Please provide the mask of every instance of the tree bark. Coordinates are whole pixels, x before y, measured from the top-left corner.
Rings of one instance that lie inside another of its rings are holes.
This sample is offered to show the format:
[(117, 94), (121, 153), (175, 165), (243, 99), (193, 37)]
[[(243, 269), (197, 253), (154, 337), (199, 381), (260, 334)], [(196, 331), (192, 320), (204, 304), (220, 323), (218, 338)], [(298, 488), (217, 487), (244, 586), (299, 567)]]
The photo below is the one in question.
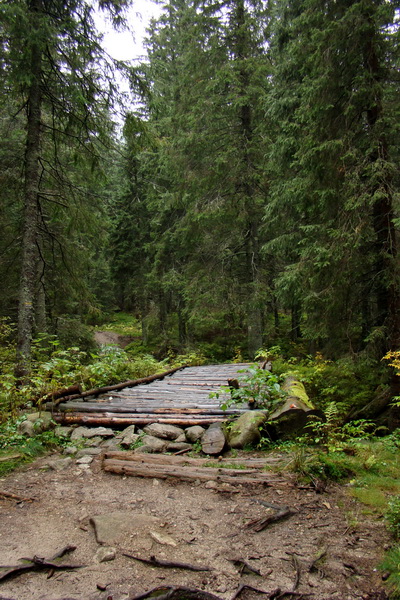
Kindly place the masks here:
[(22, 249), (22, 260), (20, 278), (18, 321), (17, 357), (15, 373), (18, 378), (22, 379), (28, 375), (30, 368), (31, 345), (34, 315), (34, 303), (37, 271), (38, 215), (38, 193), (40, 177), (41, 116), (42, 93), (41, 89), (42, 57), (38, 31), (41, 8), (41, 0), (31, 0), (30, 5), (32, 29), (31, 63), (30, 68), (31, 82), (27, 104), (28, 117), (27, 122), (27, 132), (25, 150), (24, 187), (24, 207)]

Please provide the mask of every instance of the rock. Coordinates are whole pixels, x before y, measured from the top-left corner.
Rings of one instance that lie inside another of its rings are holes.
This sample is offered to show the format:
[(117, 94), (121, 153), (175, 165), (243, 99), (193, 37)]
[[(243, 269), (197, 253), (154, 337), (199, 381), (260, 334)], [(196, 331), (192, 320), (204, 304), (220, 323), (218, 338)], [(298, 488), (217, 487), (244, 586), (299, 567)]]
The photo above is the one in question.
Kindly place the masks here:
[(170, 536), (164, 533), (156, 532), (158, 531), (150, 531), (150, 537), (156, 541), (158, 543), (162, 545), (166, 545), (170, 546), (175, 547), (177, 546), (177, 542)]
[(26, 421), (21, 422), (18, 427), (18, 432), (23, 435), (25, 435), (29, 437), (34, 437), (36, 433), (36, 432), (34, 428), (34, 424), (28, 420), (24, 420)]
[(127, 536), (135, 533), (138, 537), (147, 535), (152, 531), (157, 530), (162, 524), (161, 519), (149, 515), (127, 511), (117, 511), (102, 515), (98, 515), (91, 518), (90, 521), (94, 526), (96, 539), (98, 543), (105, 545), (121, 540)]
[(92, 438), (96, 436), (103, 438), (104, 437), (113, 437), (114, 433), (112, 429), (103, 427), (91, 428), (80, 426), (73, 430), (71, 435), (71, 439), (74, 440), (81, 438)]
[[(87, 437), (85, 440), (85, 447), (96, 447), (100, 446), (103, 442), (103, 438), (99, 436), (95, 436), (95, 437), (88, 439)], [(114, 442), (114, 438), (108, 438), (104, 441), (109, 441)]]
[(100, 563), (114, 560), (116, 557), (116, 549), (113, 547), (100, 547), (97, 551), (95, 555), (95, 560)]
[(64, 448), (63, 453), (63, 454), (68, 455), (73, 455), (77, 453), (78, 452), (78, 448), (74, 446), (68, 446)]
[(183, 429), (172, 425), (158, 423), (154, 423), (144, 427), (144, 432), (147, 434), (158, 438), (170, 440), (176, 440), (180, 435), (184, 434)]
[(167, 444), (166, 449), (167, 452), (177, 452), (183, 450), (188, 450), (192, 449), (192, 445), (189, 443), (185, 442), (181, 442), (175, 441), (176, 442), (171, 442)]
[(156, 453), (165, 451), (167, 445), (166, 441), (150, 435), (144, 435), (142, 438), (143, 445), (136, 449), (135, 452), (138, 451), (146, 453)]
[(206, 454), (213, 455), (220, 454), (224, 447), (226, 442), (225, 435), (219, 423), (215, 423), (210, 426), (204, 433), (201, 440), (202, 451)]
[(135, 433), (136, 427), (134, 424), (127, 427), (116, 435), (116, 438), (118, 439), (122, 439), (126, 436)]
[(77, 452), (76, 458), (80, 458), (86, 456), (96, 456), (102, 453), (102, 450), (99, 448), (83, 448)]
[(110, 438), (105, 440), (100, 443), (100, 447), (103, 449), (114, 450), (119, 450), (119, 445), (116, 439), (117, 438)]
[(53, 429), (56, 425), (53, 419), (52, 412), (43, 411), (41, 412), (32, 413), (27, 415), (27, 420), (32, 423), (33, 423), (34, 427), (34, 431), (37, 433), (41, 433), (48, 430)]
[(237, 419), (230, 429), (228, 437), (228, 442), (231, 448), (241, 449), (245, 447), (245, 446), (257, 444), (261, 439), (260, 428), (268, 418), (265, 412), (251, 410), (244, 413)]
[(218, 489), (219, 485), (216, 481), (210, 480), (211, 481), (207, 481), (204, 486), (207, 489)]
[(69, 456), (65, 458), (61, 458), (51, 459), (45, 464), (51, 469), (57, 471), (61, 471), (67, 469), (72, 463), (72, 458)]
[(187, 439), (185, 433), (182, 434), (176, 438), (175, 442), (178, 443), (184, 442), (185, 444), (187, 441)]
[(87, 465), (91, 464), (93, 460), (93, 456), (86, 455), (81, 457), (76, 460), (76, 464), (83, 465)]
[(72, 427), (64, 426), (57, 426), (54, 431), (55, 435), (59, 437), (62, 437), (67, 438), (71, 436), (73, 429)]
[(204, 434), (205, 430), (203, 427), (196, 425), (197, 426), (192, 426), (186, 429), (185, 433), (186, 437), (186, 438), (190, 443), (194, 443), (201, 439), (202, 435)]
[(125, 437), (121, 439), (120, 444), (121, 447), (125, 448), (129, 448), (136, 444), (141, 437), (140, 434), (135, 434), (137, 433), (129, 432)]

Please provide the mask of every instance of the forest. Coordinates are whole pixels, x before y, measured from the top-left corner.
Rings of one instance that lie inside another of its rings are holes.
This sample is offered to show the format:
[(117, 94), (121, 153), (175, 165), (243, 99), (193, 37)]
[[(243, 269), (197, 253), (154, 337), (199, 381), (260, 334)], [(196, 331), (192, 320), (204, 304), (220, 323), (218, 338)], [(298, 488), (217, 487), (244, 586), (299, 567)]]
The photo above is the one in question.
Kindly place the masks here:
[[(212, 0), (171, 0), (165, 3), (160, 18), (151, 22), (146, 39), (147, 58), (140, 63), (111, 60), (94, 25), (94, 10), (105, 12), (117, 31), (127, 27), (125, 11), (133, 2), (125, 0), (12, 0), (1, 2), (0, 151), (1, 172), (0, 303), (1, 327), (1, 412), (5, 419), (30, 397), (43, 395), (89, 370), (92, 384), (117, 379), (136, 364), (156, 365), (182, 360), (221, 362), (264, 355), (294, 362), (312, 379), (313, 364), (332, 372), (315, 392), (325, 401), (343, 402), (342, 413), (377, 401), (386, 406), (399, 394), (400, 330), (400, 297), (398, 252), (399, 154), (399, 3), (393, 0), (289, 0)], [(135, 332), (125, 354), (102, 361), (93, 343), (93, 329), (127, 318)], [(121, 73), (131, 81), (129, 99), (119, 89)], [(391, 406), (391, 424), (397, 425), (396, 407)]]
[[(337, 524), (347, 523), (342, 542), (358, 527), (343, 507), (359, 501), (378, 531), (384, 521), (392, 538), (382, 567), (393, 598), (400, 598), (400, 264), (399, 260), (400, 198), (400, 0), (160, 0), (160, 16), (150, 22), (145, 42), (146, 58), (123, 61), (113, 59), (105, 49), (102, 33), (96, 29), (96, 14), (103, 13), (116, 32), (136, 29), (127, 12), (136, 6), (134, 0), (0, 0), (0, 475), (6, 475), (41, 453), (69, 451), (69, 443), (52, 429), (40, 429), (41, 410), (61, 389), (79, 385), (79, 393), (189, 366), (255, 362), (243, 386), (230, 387), (231, 401), (264, 389), (275, 400), (284, 398), (280, 386), (288, 375), (297, 379), (322, 417), (296, 439), (272, 440), (264, 435), (253, 452), (279, 451), (292, 467), (308, 496), (325, 491), (328, 480), (347, 483), (323, 510), (338, 510)], [(29, 438), (19, 428), (31, 410), (39, 411), (39, 426)], [(125, 340), (123, 346), (97, 344), (99, 333)], [(272, 373), (259, 370), (258, 360), (272, 365)], [(41, 474), (53, 491), (53, 475)], [(129, 81), (129, 93), (122, 91), (121, 80)], [(352, 585), (357, 587), (357, 572), (352, 569)], [(17, 497), (0, 490), (0, 499)], [(298, 581), (288, 595), (295, 598)], [(156, 481), (149, 494), (157, 495)]]

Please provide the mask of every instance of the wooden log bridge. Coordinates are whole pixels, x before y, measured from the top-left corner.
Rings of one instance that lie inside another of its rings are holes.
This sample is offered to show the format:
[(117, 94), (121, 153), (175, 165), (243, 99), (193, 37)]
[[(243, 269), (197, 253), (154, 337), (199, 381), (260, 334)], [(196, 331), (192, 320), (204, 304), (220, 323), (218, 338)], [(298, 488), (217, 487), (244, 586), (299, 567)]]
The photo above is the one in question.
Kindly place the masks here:
[(188, 367), (135, 381), (131, 381), (63, 398), (59, 401), (48, 402), (45, 407), (53, 412), (53, 417), (58, 423), (69, 424), (101, 425), (115, 427), (124, 427), (133, 424), (141, 426), (155, 422), (179, 425), (185, 427), (193, 425), (208, 425), (212, 423), (225, 421), (248, 410), (247, 404), (241, 407), (236, 406), (224, 411), (219, 406), (226, 396), (220, 393), (219, 398), (210, 397), (210, 393), (220, 392), (220, 387), (228, 385), (228, 380), (236, 379), (240, 371), (246, 370), (248, 363)]

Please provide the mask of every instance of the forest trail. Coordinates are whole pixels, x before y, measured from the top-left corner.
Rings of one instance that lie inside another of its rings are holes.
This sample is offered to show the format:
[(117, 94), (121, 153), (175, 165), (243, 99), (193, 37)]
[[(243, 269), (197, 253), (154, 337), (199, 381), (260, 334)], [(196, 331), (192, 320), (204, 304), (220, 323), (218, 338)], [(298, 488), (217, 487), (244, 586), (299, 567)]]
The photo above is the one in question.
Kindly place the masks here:
[(96, 343), (100, 346), (114, 345), (119, 347), (123, 349), (133, 341), (134, 337), (128, 335), (124, 335), (117, 333), (113, 331), (105, 330), (98, 330), (94, 332), (94, 338)]
[[(43, 458), (1, 480), (1, 490), (13, 493), (17, 498), (0, 496), (0, 564), (16, 565), (21, 557), (50, 557), (67, 545), (77, 546), (75, 551), (63, 560), (84, 566), (80, 569), (55, 571), (49, 578), (46, 570), (27, 572), (0, 582), (0, 597), (10, 600), (130, 600), (158, 586), (183, 586), (204, 590), (224, 600), (232, 600), (242, 583), (255, 588), (260, 592), (245, 590), (240, 593), (240, 600), (271, 598), (305, 598), (312, 600), (382, 600), (386, 597), (377, 566), (382, 558), (386, 536), (383, 523), (364, 511), (362, 506), (350, 497), (345, 487), (333, 485), (321, 494), (310, 486), (301, 485), (286, 468), (294, 457), (283, 453), (274, 456), (281, 463), (281, 476), (270, 486), (237, 484), (229, 485), (212, 481), (181, 482), (154, 478), (127, 477), (104, 472), (100, 455), (90, 465), (78, 464), (78, 460), (55, 455)], [(251, 527), (251, 522), (262, 519), (272, 511), (265, 504), (290, 508), (291, 515), (258, 532)], [(200, 571), (149, 565), (127, 556), (202, 565), (211, 570)], [(252, 454), (269, 462), (264, 453)], [(249, 452), (236, 457), (249, 457)]]

